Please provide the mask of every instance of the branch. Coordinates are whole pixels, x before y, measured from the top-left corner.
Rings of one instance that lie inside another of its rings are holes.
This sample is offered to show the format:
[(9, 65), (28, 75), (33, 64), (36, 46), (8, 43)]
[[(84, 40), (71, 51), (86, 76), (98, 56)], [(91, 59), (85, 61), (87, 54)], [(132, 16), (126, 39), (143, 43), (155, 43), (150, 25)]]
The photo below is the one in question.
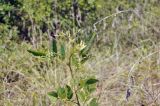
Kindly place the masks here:
[(114, 13), (110, 15), (105, 17), (93, 24), (94, 30), (96, 31), (97, 30), (96, 25), (97, 24), (103, 21), (104, 20), (105, 20), (111, 17), (115, 16), (119, 14), (128, 12), (132, 12), (134, 10), (129, 10), (131, 9), (128, 10), (120, 11), (116, 13)]

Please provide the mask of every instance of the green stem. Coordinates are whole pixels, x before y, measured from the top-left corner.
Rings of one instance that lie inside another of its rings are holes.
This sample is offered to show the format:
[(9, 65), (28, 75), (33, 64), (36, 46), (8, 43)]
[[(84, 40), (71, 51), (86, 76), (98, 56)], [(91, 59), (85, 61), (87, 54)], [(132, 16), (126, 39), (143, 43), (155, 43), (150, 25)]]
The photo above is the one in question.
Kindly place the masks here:
[[(69, 58), (69, 62), (68, 65), (70, 70), (71, 76), (71, 78), (75, 81), (73, 73), (73, 70), (71, 65), (72, 57), (73, 53), (72, 53)], [(76, 96), (76, 99), (77, 103), (75, 103), (79, 106), (81, 106), (80, 103), (77, 92), (76, 91), (74, 86), (74, 92)]]

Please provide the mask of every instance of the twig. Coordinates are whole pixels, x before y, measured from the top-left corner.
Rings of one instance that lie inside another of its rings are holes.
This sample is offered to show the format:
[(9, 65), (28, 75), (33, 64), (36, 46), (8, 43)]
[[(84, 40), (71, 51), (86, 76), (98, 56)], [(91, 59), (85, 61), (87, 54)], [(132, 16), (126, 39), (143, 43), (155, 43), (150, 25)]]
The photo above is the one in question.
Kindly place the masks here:
[(94, 30), (96, 31), (97, 30), (96, 25), (97, 24), (103, 21), (104, 20), (108, 19), (109, 18), (117, 15), (123, 13), (128, 12), (132, 12), (134, 10), (129, 10), (131, 9), (128, 10), (120, 11), (116, 13), (114, 13), (110, 15), (105, 17), (93, 24)]

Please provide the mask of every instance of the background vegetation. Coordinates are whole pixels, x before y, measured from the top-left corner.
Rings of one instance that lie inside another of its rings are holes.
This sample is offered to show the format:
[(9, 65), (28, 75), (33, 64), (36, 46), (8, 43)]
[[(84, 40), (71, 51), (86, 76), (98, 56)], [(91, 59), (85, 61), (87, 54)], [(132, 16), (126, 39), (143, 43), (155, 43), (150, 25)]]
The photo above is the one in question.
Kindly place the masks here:
[[(80, 106), (97, 106), (97, 102), (101, 106), (160, 106), (160, 17), (160, 0), (0, 0), (0, 105), (5, 106), (56, 106), (61, 106), (62, 104), (68, 106), (77, 105), (77, 100), (75, 94), (72, 99), (76, 101), (75, 105), (73, 101), (68, 101), (68, 98), (73, 96), (61, 97), (63, 98), (56, 101), (50, 98), (50, 92), (48, 97), (48, 92), (56, 91), (61, 93), (57, 94), (63, 94), (63, 87), (69, 89), (70, 85), (73, 91), (78, 88), (79, 81), (81, 85), (90, 78), (98, 81), (97, 83), (92, 85), (94, 92), (90, 92), (90, 88), (80, 87), (79, 94), (77, 93), (81, 103)], [(74, 80), (72, 79), (71, 70), (73, 70)], [(36, 55), (41, 55), (40, 57), (34, 56)], [(42, 58), (45, 54), (46, 58)], [(60, 92), (56, 90), (61, 89)]]

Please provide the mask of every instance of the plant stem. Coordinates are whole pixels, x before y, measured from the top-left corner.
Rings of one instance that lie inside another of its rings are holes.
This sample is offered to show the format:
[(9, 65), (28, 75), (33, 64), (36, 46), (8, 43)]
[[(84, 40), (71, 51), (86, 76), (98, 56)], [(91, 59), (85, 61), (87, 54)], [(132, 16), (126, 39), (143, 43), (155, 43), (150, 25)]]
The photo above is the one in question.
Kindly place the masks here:
[(72, 67), (71, 64), (72, 55), (74, 54), (71, 54), (69, 58), (69, 61), (68, 66), (70, 70), (70, 73), (73, 80), (74, 78)]
[(79, 100), (77, 93), (75, 91), (77, 103), (78, 106), (81, 106)]
[[(73, 53), (72, 53), (69, 58), (69, 61), (68, 66), (70, 70), (71, 76), (71, 78), (75, 81), (73, 73), (73, 70), (71, 65), (71, 61)], [(74, 90), (74, 92), (76, 96), (77, 105), (80, 106), (81, 106), (79, 100), (75, 87), (73, 88)]]

